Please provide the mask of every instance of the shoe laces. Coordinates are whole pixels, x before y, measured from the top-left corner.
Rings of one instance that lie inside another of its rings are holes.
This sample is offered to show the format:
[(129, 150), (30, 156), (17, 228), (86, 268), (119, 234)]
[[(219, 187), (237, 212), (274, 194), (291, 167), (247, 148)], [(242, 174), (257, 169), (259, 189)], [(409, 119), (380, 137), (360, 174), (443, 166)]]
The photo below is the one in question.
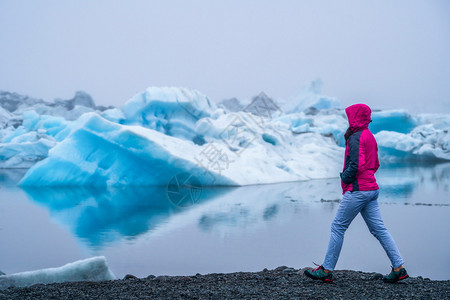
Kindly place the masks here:
[(318, 267), (314, 269), (313, 268), (312, 272), (319, 271), (317, 270), (323, 269), (323, 266), (315, 263), (315, 262), (312, 263)]

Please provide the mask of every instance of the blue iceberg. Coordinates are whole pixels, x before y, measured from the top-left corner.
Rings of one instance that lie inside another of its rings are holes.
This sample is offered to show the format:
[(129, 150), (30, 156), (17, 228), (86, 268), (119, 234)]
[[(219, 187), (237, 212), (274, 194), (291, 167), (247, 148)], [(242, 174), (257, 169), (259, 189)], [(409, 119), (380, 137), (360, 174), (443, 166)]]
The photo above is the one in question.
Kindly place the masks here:
[(433, 124), (426, 124), (417, 127), (408, 134), (391, 131), (381, 131), (375, 135), (378, 142), (381, 158), (387, 161), (428, 162), (437, 162), (450, 161), (450, 134), (448, 129), (439, 129), (434, 127)]
[[(277, 101), (262, 93), (246, 102), (232, 99), (215, 104), (199, 91), (184, 88), (164, 87), (151, 87), (135, 95), (120, 108), (98, 109), (87, 100), (77, 101), (90, 111), (73, 120), (57, 115), (45, 115), (29, 108), (21, 113), (21, 120), (13, 121), (18, 116), (3, 108), (0, 112), (5, 129), (0, 132), (0, 167), (7, 168), (31, 167), (20, 182), (21, 186), (99, 186), (136, 185), (170, 185), (177, 182), (180, 174), (189, 174), (186, 184), (210, 185), (249, 185), (336, 177), (342, 167), (344, 140), (343, 135), (348, 125), (344, 111), (336, 99), (321, 94), (321, 81), (315, 81), (306, 88), (289, 108), (283, 101)], [(450, 160), (449, 134), (450, 115), (412, 115), (403, 110), (387, 111), (374, 111), (371, 130), (375, 133), (383, 162), (426, 161), (438, 162)], [(6, 102), (9, 109), (16, 108), (16, 102)]]
[(419, 121), (408, 113), (406, 110), (390, 110), (386, 111), (376, 111), (372, 113), (372, 122), (369, 127), (371, 131), (375, 134), (381, 131), (392, 131), (406, 134), (410, 132), (418, 125), (419, 125)]
[(209, 117), (215, 109), (215, 107), (206, 96), (195, 90), (191, 90), (184, 88), (162, 87), (163, 88), (149, 87), (147, 90), (134, 96), (125, 104), (123, 108), (124, 119), (118, 121), (122, 124), (133, 125), (138, 125), (161, 132), (167, 135), (195, 141), (201, 140), (201, 137), (196, 138), (196, 134), (194, 130), (195, 125), (198, 120), (205, 117)]
[(29, 168), (39, 161), (47, 157), (48, 151), (67, 136), (67, 125), (78, 118), (85, 113), (95, 111), (101, 112), (107, 108), (96, 106), (91, 96), (84, 92), (80, 91), (76, 93), (74, 98), (67, 100), (56, 99), (53, 103), (13, 93), (0, 91), (0, 168)]
[(72, 130), (68, 137), (50, 150), (48, 158), (36, 164), (29, 170), (19, 184), (25, 186), (66, 186), (89, 185), (96, 186), (119, 185), (166, 185), (174, 175), (187, 170), (199, 177), (204, 185), (210, 185), (214, 183), (225, 185), (233, 184), (233, 181), (218, 174), (211, 175), (190, 159), (189, 152), (194, 152), (195, 143), (168, 136), (156, 131), (137, 126), (129, 126), (112, 123), (94, 113), (89, 113), (84, 115), (72, 125)]

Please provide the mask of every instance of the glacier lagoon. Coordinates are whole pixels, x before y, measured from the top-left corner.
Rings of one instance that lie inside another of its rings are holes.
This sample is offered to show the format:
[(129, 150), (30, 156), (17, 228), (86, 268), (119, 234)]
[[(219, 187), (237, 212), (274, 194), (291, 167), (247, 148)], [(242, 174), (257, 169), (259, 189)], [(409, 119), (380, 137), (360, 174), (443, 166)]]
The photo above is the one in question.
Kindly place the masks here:
[[(341, 197), (339, 179), (334, 178), (342, 167), (344, 133), (347, 126), (345, 114), (337, 99), (320, 94), (321, 82), (314, 82), (291, 102), (275, 101), (262, 93), (246, 103), (233, 98), (215, 104), (197, 90), (151, 87), (133, 97), (120, 108), (96, 106), (88, 94), (80, 92), (72, 99), (51, 103), (8, 92), (0, 92), (0, 237), (3, 242), (0, 258), (0, 270), (8, 274), (60, 266), (87, 258), (106, 257), (109, 267), (119, 278), (128, 273), (141, 277), (150, 274), (186, 274), (259, 270), (284, 265), (303, 267), (322, 260), (328, 241), (329, 227)], [(382, 167), (376, 175), (382, 189), (379, 200), (385, 221), (398, 243), (410, 275), (442, 279), (449, 279), (448, 240), (450, 133), (450, 115), (430, 114), (411, 115), (405, 110), (373, 111), (370, 128), (377, 139)], [(342, 255), (337, 267), (385, 273), (389, 271), (387, 258), (377, 241), (370, 235), (360, 217), (347, 233)]]
[[(17, 184), (25, 170), (0, 170), (0, 239), (2, 243), (0, 259), (0, 270), (7, 274), (59, 266), (77, 260), (101, 255), (106, 257), (110, 268), (119, 279), (128, 273), (142, 278), (149, 275), (185, 275), (203, 273), (253, 271), (285, 265), (295, 267), (311, 266), (313, 261), (320, 263), (324, 256), (329, 236), (329, 227), (337, 208), (340, 195), (339, 178), (238, 187), (201, 188), (193, 190), (178, 191), (184, 200), (169, 187), (117, 187), (95, 188), (89, 187), (19, 188)], [(450, 279), (450, 244), (448, 238), (450, 163), (424, 166), (384, 164), (376, 175), (381, 189), (379, 201), (384, 221), (398, 243), (410, 275), (441, 279)], [(348, 230), (340, 259), (336, 268), (388, 273), (389, 262), (377, 240), (370, 233), (359, 215)]]

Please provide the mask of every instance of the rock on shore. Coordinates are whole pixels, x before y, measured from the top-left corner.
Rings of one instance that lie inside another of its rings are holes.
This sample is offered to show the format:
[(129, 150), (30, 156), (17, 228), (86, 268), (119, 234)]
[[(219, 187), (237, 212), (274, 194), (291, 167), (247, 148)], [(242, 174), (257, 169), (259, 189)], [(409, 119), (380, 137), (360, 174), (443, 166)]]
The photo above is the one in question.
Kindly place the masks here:
[(121, 280), (94, 282), (77, 282), (42, 285), (36, 285), (25, 288), (10, 288), (0, 292), (0, 299), (141, 299), (145, 298), (152, 299), (280, 299), (303, 298), (338, 299), (450, 299), (450, 280), (438, 281), (420, 277), (410, 278), (395, 284), (387, 284), (383, 283), (381, 274), (344, 270), (334, 272), (335, 278), (334, 283), (328, 284), (312, 280), (303, 275), (303, 269), (280, 267), (273, 270), (265, 270), (258, 272), (242, 272), (223, 274), (216, 273), (204, 275), (199, 274), (192, 276), (156, 276), (150, 275), (146, 278), (137, 278), (132, 275), (127, 275)]

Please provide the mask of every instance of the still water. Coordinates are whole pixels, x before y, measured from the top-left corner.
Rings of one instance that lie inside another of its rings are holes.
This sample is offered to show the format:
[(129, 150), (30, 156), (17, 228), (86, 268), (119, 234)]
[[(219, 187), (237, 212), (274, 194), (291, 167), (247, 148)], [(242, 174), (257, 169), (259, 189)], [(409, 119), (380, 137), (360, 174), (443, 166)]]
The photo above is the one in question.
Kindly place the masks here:
[[(232, 188), (205, 188), (179, 191), (164, 187), (130, 187), (103, 189), (66, 188), (48, 189), (21, 189), (15, 185), (25, 171), (21, 170), (2, 170), (0, 176), (0, 270), (7, 274), (43, 268), (58, 266), (84, 258), (101, 255), (106, 257), (110, 268), (119, 279), (129, 273), (141, 277), (149, 275), (183, 275), (243, 271), (257, 271), (282, 265), (299, 268), (322, 262), (328, 242), (330, 225), (341, 199), (339, 178), (332, 179)], [(405, 266), (411, 276), (421, 276), (433, 279), (450, 279), (450, 164), (440, 164), (426, 167), (394, 166), (380, 169), (376, 176), (381, 187), (379, 201), (384, 221), (397, 243), (405, 261)], [(347, 231), (340, 259), (336, 268), (385, 273), (390, 272), (390, 263), (378, 242), (369, 232), (359, 215)]]

